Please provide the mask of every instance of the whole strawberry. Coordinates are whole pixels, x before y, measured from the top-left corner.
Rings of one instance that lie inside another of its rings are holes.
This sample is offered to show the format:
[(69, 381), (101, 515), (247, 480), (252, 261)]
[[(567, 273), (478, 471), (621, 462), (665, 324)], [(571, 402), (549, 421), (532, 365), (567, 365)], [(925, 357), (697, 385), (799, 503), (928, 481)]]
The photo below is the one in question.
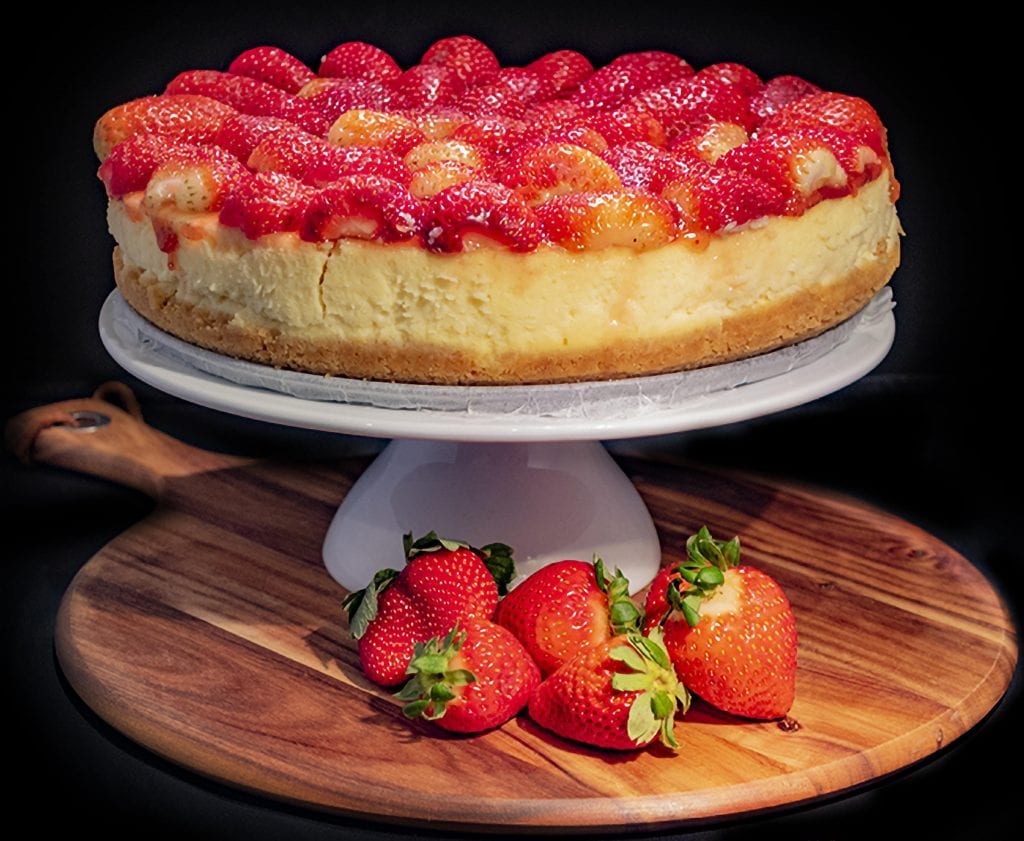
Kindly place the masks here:
[(413, 676), (395, 697), (407, 702), (402, 711), (409, 718), (424, 718), (447, 730), (463, 733), (481, 732), (501, 725), (519, 713), (526, 705), (540, 681), (540, 671), (519, 641), (504, 627), (485, 619), (471, 618), (463, 621), (443, 637), (417, 643), (406, 673)]
[(565, 738), (602, 748), (628, 750), (641, 748), (658, 739), (672, 750), (679, 747), (674, 735), (674, 722), (677, 712), (685, 713), (689, 705), (689, 693), (677, 676), (662, 642), (660, 629), (655, 627), (647, 637), (635, 631), (610, 638), (600, 645), (582, 651), (545, 679), (532, 695), (528, 707), (529, 714), (536, 723)]
[(679, 677), (691, 691), (719, 709), (740, 716), (757, 719), (777, 719), (787, 714), (794, 700), (797, 659), (797, 633), (795, 620), (789, 601), (777, 582), (760, 569), (739, 564), (740, 548), (738, 537), (727, 542), (715, 540), (705, 526), (687, 540), (687, 561), (663, 569), (653, 581), (645, 604), (648, 628), (659, 625), (663, 628), (665, 645)]
[(582, 650), (601, 645), (612, 637), (638, 628), (641, 613), (630, 599), (628, 580), (617, 570), (610, 576), (599, 557), (592, 563), (576, 560), (564, 560), (546, 565), (532, 574), (499, 602), (496, 621), (510, 629), (523, 644), (545, 675), (549, 675)]
[(503, 544), (492, 544), (476, 550), (463, 543), (440, 538), (432, 531), (415, 542), (409, 534), (403, 536), (407, 562), (403, 570), (385, 569), (378, 571), (367, 588), (350, 594), (342, 605), (348, 613), (351, 634), (356, 639), (362, 667), (369, 679), (382, 686), (395, 686), (407, 679), (406, 671), (416, 644), (448, 634), (455, 625), (472, 618), (492, 619), (500, 596), (514, 572), (510, 548)]

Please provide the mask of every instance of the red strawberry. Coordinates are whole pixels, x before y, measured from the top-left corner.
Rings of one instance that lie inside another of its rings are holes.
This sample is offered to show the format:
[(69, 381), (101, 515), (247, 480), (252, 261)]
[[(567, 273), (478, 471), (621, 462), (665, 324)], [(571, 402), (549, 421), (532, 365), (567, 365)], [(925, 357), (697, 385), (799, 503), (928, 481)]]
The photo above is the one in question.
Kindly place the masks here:
[(784, 214), (786, 207), (786, 197), (778, 188), (753, 174), (722, 166), (694, 162), (683, 176), (665, 185), (660, 195), (678, 205), (681, 217), (680, 224), (685, 236), (706, 244), (706, 233), (733, 229), (766, 216)]
[(428, 204), (423, 225), (425, 245), (432, 250), (450, 252), (462, 251), (481, 246), (496, 246), (518, 251), (532, 251), (542, 240), (542, 229), (535, 213), (520, 197), (505, 185), (481, 179), (474, 179), (456, 184), (437, 193)]
[(310, 91), (306, 97), (311, 107), (323, 113), (326, 119), (332, 122), (347, 111), (354, 109), (366, 109), (378, 111), (388, 110), (392, 105), (395, 93), (381, 82), (362, 79), (337, 78), (321, 80), (329, 84), (322, 84), (315, 90)]
[(162, 163), (173, 155), (180, 153), (196, 153), (204, 147), (194, 144), (173, 142), (159, 135), (136, 134), (115, 146), (99, 168), (97, 175), (104, 183), (109, 196), (119, 198), (131, 192), (145, 189), (154, 170)]
[(540, 681), (538, 668), (515, 636), (502, 626), (484, 619), (472, 618), (463, 621), (442, 639), (434, 638), (416, 645), (407, 672), (413, 676), (395, 697), (406, 702), (402, 712), (409, 718), (426, 718), (446, 730), (462, 733), (482, 732), (502, 725), (524, 709)]
[(677, 712), (685, 713), (689, 706), (689, 695), (683, 683), (679, 681), (661, 641), (660, 630), (656, 628), (646, 637), (634, 632), (613, 637), (596, 646), (584, 650), (542, 681), (530, 698), (528, 709), (530, 717), (540, 725), (565, 738), (601, 748), (620, 750), (638, 750), (659, 738), (662, 744), (673, 749), (678, 747), (673, 730)]
[(641, 62), (625, 62), (619, 65), (614, 62), (599, 69), (581, 83), (570, 99), (587, 112), (593, 112), (611, 109), (646, 90), (658, 87), (674, 78), (674, 74), (665, 67), (657, 64), (647, 65)]
[(282, 131), (297, 134), (308, 134), (294, 124), (281, 118), (236, 113), (223, 122), (212, 142), (232, 153), (242, 162), (246, 162), (258, 144), (270, 134)]
[(535, 72), (522, 68), (503, 68), (492, 81), (472, 87), (454, 101), (454, 106), (470, 116), (482, 116), (497, 115), (520, 118), (524, 115), (527, 105), (539, 97), (543, 86), (541, 78)]
[(456, 624), (473, 618), (490, 619), (496, 609), (499, 596), (514, 573), (510, 548), (502, 544), (494, 544), (475, 550), (460, 542), (440, 539), (433, 532), (414, 542), (409, 534), (404, 537), (407, 563), (400, 572), (389, 569), (380, 570), (366, 589), (349, 594), (343, 605), (349, 616), (351, 634), (358, 640), (361, 665), (369, 678), (380, 685), (391, 686), (403, 682), (415, 644), (448, 634)]
[(323, 77), (337, 77), (382, 82), (387, 82), (398, 77), (402, 71), (395, 60), (383, 49), (362, 41), (349, 41), (336, 46), (322, 58), (318, 74)]
[(320, 186), (343, 176), (359, 174), (380, 176), (407, 186), (411, 174), (401, 159), (386, 149), (370, 146), (341, 147), (304, 132), (280, 131), (265, 137), (253, 151), (248, 160), (249, 167), (258, 171), (275, 171), (287, 174), (311, 185)]
[(744, 96), (749, 98), (754, 96), (762, 90), (764, 83), (756, 73), (749, 68), (741, 64), (730, 62), (723, 62), (706, 66), (696, 73), (697, 78), (713, 79), (737, 86)]
[(131, 136), (142, 133), (157, 135), (169, 140), (197, 143), (211, 142), (224, 121), (235, 113), (235, 109), (209, 96), (189, 95), (174, 95), (149, 96), (136, 99), (110, 109), (100, 117), (94, 128), (93, 147), (101, 163), (116, 145)]
[(281, 232), (296, 231), (300, 228), (309, 204), (316, 194), (316, 190), (287, 175), (275, 172), (252, 173), (229, 186), (224, 195), (219, 217), (221, 223), (226, 226), (240, 228), (249, 239), (255, 239), (266, 234)]
[(757, 119), (761, 121), (774, 114), (790, 103), (805, 96), (821, 92), (821, 88), (797, 76), (791, 75), (782, 75), (769, 80), (762, 89), (752, 96), (750, 107)]
[(200, 94), (230, 105), (237, 110), (248, 114), (279, 117), (290, 121), (315, 134), (325, 134), (328, 124), (326, 118), (317, 110), (310, 106), (307, 100), (288, 93), (268, 83), (245, 76), (211, 70), (191, 70), (180, 73), (168, 84), (165, 94)]
[(495, 178), (515, 190), (528, 204), (536, 205), (555, 195), (572, 192), (617, 190), (622, 187), (620, 178), (611, 167), (597, 155), (585, 148), (569, 143), (552, 142), (534, 146), (526, 144), (514, 151), (495, 171)]
[(309, 204), (300, 234), (307, 241), (335, 240), (344, 237), (391, 242), (409, 239), (418, 233), (423, 207), (404, 186), (394, 181), (370, 175), (353, 175), (328, 183)]
[(549, 564), (536, 571), (516, 587), (499, 603), (495, 621), (512, 631), (537, 663), (543, 673), (547, 676), (582, 650), (601, 644), (613, 636), (638, 628), (641, 614), (629, 597), (629, 583), (617, 569), (611, 577), (599, 558), (594, 563), (572, 560), (564, 560)]
[(220, 209), (227, 188), (250, 175), (245, 166), (229, 152), (217, 146), (207, 146), (170, 154), (152, 173), (145, 191), (144, 205), (151, 212), (168, 205), (190, 212), (202, 212)]
[(663, 125), (670, 139), (687, 127), (713, 120), (737, 122), (746, 127), (752, 127), (753, 119), (749, 111), (749, 101), (738, 86), (715, 78), (695, 76), (691, 78), (678, 79), (662, 86), (644, 91), (629, 100), (625, 107), (648, 112)]
[(328, 138), (330, 143), (340, 146), (374, 146), (386, 149), (401, 157), (413, 147), (426, 141), (426, 136), (412, 121), (398, 114), (360, 109), (354, 109), (341, 114), (329, 129)]
[(412, 121), (426, 136), (430, 140), (441, 140), (449, 138), (457, 128), (468, 121), (469, 117), (456, 109), (449, 107), (437, 107), (419, 108), (406, 110), (403, 115)]
[(642, 68), (664, 79), (668, 79), (691, 76), (694, 74), (694, 69), (689, 63), (680, 57), (667, 51), (647, 50), (621, 54), (611, 61), (609, 66), (617, 67)]
[[(731, 150), (720, 158), (719, 165), (752, 174), (770, 183), (786, 196), (787, 214), (799, 215), (822, 198), (825, 191), (833, 195), (849, 192), (847, 173), (839, 163), (828, 142), (823, 139), (797, 131), (777, 134), (770, 132), (762, 133), (756, 138)], [(846, 134), (849, 148), (840, 153), (848, 157), (853, 155), (854, 139)], [(841, 141), (843, 137), (837, 136), (836, 140)]]
[(569, 144), (580, 147), (599, 155), (608, 150), (609, 144), (603, 135), (583, 121), (579, 120), (574, 122), (557, 126), (553, 128), (545, 126), (536, 126), (528, 128), (523, 139), (523, 144), (538, 145), (555, 143), (560, 144)]
[(247, 76), (271, 84), (290, 94), (295, 94), (316, 76), (313, 71), (296, 57), (278, 47), (270, 46), (259, 46), (245, 51), (235, 58), (228, 67), (229, 73)]
[(737, 537), (727, 542), (714, 540), (705, 526), (687, 540), (687, 561), (663, 569), (652, 583), (646, 602), (648, 627), (662, 624), (666, 648), (679, 676), (689, 689), (712, 705), (730, 714), (757, 719), (776, 719), (788, 714), (794, 698), (797, 660), (797, 629), (791, 606), (780, 586), (766, 572), (739, 563), (740, 547)]
[(452, 139), (466, 141), (481, 149), (496, 155), (507, 155), (512, 148), (520, 144), (525, 136), (526, 128), (522, 122), (513, 118), (498, 116), (487, 116), (469, 119), (457, 127), (451, 134)]
[(466, 85), (482, 84), (490, 80), (498, 73), (500, 66), (498, 59), (487, 45), (472, 36), (462, 35), (443, 38), (431, 45), (424, 53), (420, 63), (425, 64), (438, 64), (452, 68)]
[(443, 106), (453, 102), (464, 91), (466, 86), (464, 81), (452, 67), (436, 64), (422, 64), (411, 67), (390, 83), (390, 88), (396, 107), (410, 109)]
[(763, 122), (761, 129), (783, 132), (799, 128), (805, 128), (825, 125), (840, 129), (854, 136), (858, 142), (868, 146), (881, 157), (886, 158), (886, 130), (874, 108), (866, 101), (860, 98), (832, 92), (823, 92), (799, 98), (788, 104)]
[(618, 246), (640, 251), (659, 247), (675, 239), (678, 231), (674, 209), (668, 201), (653, 195), (623, 191), (611, 192), (583, 192), (555, 196), (537, 207), (537, 216), (543, 227), (548, 240), (570, 250), (579, 251)]
[(610, 111), (599, 112), (588, 117), (586, 122), (605, 138), (610, 147), (630, 142), (641, 141), (657, 146), (664, 146), (666, 141), (665, 129), (655, 117), (643, 111), (622, 108)]
[(577, 88), (582, 81), (590, 76), (594, 71), (593, 65), (584, 55), (572, 49), (562, 49), (544, 55), (527, 65), (526, 69), (533, 71), (541, 78), (545, 90), (549, 96), (558, 96), (568, 94)]
[(602, 158), (616, 171), (626, 189), (640, 192), (659, 193), (664, 185), (686, 174), (690, 168), (685, 160), (658, 147), (642, 141), (636, 141), (612, 147), (602, 154)]

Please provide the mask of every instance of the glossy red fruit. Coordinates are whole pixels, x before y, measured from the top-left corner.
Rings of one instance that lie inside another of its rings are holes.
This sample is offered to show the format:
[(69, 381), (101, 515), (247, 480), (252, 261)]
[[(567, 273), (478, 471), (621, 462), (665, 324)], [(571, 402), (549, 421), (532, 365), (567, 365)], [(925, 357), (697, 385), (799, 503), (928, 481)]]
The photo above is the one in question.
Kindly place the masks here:
[(222, 225), (239, 228), (250, 239), (256, 239), (266, 234), (297, 231), (301, 226), (309, 203), (316, 194), (316, 190), (292, 177), (276, 172), (259, 172), (237, 181), (226, 190), (219, 216)]
[(737, 122), (746, 127), (752, 127), (754, 121), (749, 109), (749, 100), (738, 86), (712, 77), (694, 77), (677, 80), (642, 92), (628, 101), (628, 107), (651, 114), (661, 123), (670, 139), (687, 127), (715, 120)]
[(385, 149), (400, 157), (404, 156), (412, 147), (426, 141), (426, 136), (416, 124), (400, 114), (362, 109), (353, 109), (340, 115), (331, 126), (328, 135), (329, 142), (339, 146), (372, 146)]
[(408, 718), (423, 718), (446, 730), (461, 733), (478, 733), (501, 726), (525, 708), (540, 681), (540, 674), (536, 665), (514, 635), (501, 625), (483, 619), (471, 618), (463, 621), (446, 636), (417, 644), (407, 670), (413, 677), (395, 696), (406, 702), (403, 711)]
[(642, 748), (657, 739), (672, 750), (679, 746), (674, 734), (675, 717), (689, 708), (689, 695), (683, 683), (679, 681), (660, 638), (660, 630), (656, 628), (646, 637), (635, 632), (613, 637), (578, 654), (541, 682), (529, 700), (528, 713), (536, 723), (564, 738), (605, 749), (634, 750)]
[(744, 65), (733, 62), (720, 62), (703, 67), (695, 74), (697, 79), (712, 79), (736, 86), (745, 97), (751, 98), (763, 89), (764, 83), (754, 71)]
[(514, 573), (510, 548), (502, 544), (492, 544), (476, 550), (460, 542), (442, 539), (432, 532), (415, 542), (409, 534), (404, 539), (407, 562), (401, 571), (381, 569), (367, 588), (348, 595), (343, 606), (349, 615), (350, 632), (358, 640), (361, 665), (369, 678), (380, 685), (393, 686), (403, 682), (415, 644), (448, 634), (456, 624), (473, 618), (492, 619), (499, 597)]
[(237, 112), (234, 108), (208, 96), (188, 94), (165, 95), (135, 99), (110, 109), (101, 116), (94, 127), (93, 144), (96, 155), (102, 163), (116, 145), (136, 134), (157, 135), (169, 141), (188, 142), (200, 144), (212, 141), (224, 121)]
[(218, 210), (221, 206), (226, 192), (232, 185), (249, 176), (249, 171), (236, 157), (226, 150), (216, 146), (203, 146), (193, 149), (173, 152), (156, 167), (151, 175), (145, 191), (144, 205), (152, 214), (167, 206), (194, 213)]
[(806, 96), (820, 92), (822, 88), (800, 77), (793, 75), (782, 75), (770, 79), (763, 88), (752, 96), (750, 106), (751, 110), (760, 122), (777, 112), (790, 103)]
[(468, 35), (459, 35), (439, 39), (424, 52), (420, 64), (438, 64), (452, 68), (466, 85), (482, 84), (491, 80), (500, 70), (499, 60), (488, 46), (478, 39)]
[(504, 161), (495, 167), (495, 178), (514, 190), (527, 203), (534, 206), (554, 196), (566, 193), (589, 191), (594, 192), (622, 189), (621, 180), (613, 168), (594, 152), (571, 143), (551, 142), (539, 145), (525, 144), (511, 153)]
[(413, 197), (407, 188), (392, 180), (370, 175), (352, 175), (333, 181), (325, 186), (309, 204), (300, 234), (307, 241), (320, 241), (335, 240), (343, 237), (388, 242), (407, 240), (419, 234), (423, 205)]
[(726, 153), (749, 141), (749, 134), (742, 124), (731, 122), (714, 120), (706, 123), (685, 128), (675, 137), (669, 146), (670, 151), (677, 156), (703, 160), (709, 163), (715, 163)]
[(435, 251), (456, 252), (478, 247), (494, 246), (517, 251), (531, 251), (539, 245), (542, 239), (542, 229), (536, 215), (526, 202), (507, 186), (487, 180), (474, 179), (456, 184), (437, 193), (428, 203), (423, 224), (424, 240), (427, 247)]
[(136, 134), (115, 146), (100, 166), (97, 174), (104, 184), (109, 196), (118, 198), (135, 191), (144, 190), (154, 170), (174, 154), (197, 154), (203, 147), (196, 144), (174, 142), (160, 135)]
[(753, 719), (776, 719), (787, 715), (794, 700), (798, 640), (795, 618), (788, 599), (777, 582), (761, 569), (739, 564), (740, 547), (737, 537), (727, 542), (714, 540), (705, 526), (687, 541), (687, 560), (662, 570), (651, 585), (646, 605), (648, 627), (662, 626), (665, 646), (681, 680), (695, 694), (722, 711)]
[(422, 64), (411, 67), (390, 83), (394, 105), (399, 108), (410, 109), (429, 107), (442, 107), (454, 102), (466, 88), (466, 83), (454, 68), (439, 64)]
[(401, 69), (397, 62), (384, 50), (374, 45), (360, 41), (350, 41), (340, 44), (331, 50), (322, 58), (318, 74), (323, 77), (336, 77), (354, 79), (360, 79), (377, 82), (387, 82), (396, 78), (401, 74)]
[(393, 106), (395, 97), (394, 91), (383, 83), (373, 80), (342, 78), (333, 78), (325, 81), (330, 83), (320, 85), (306, 97), (311, 107), (323, 113), (326, 119), (332, 122), (348, 110), (363, 109), (379, 111), (389, 110)]
[(684, 175), (689, 171), (690, 165), (683, 159), (647, 142), (635, 141), (612, 147), (602, 154), (602, 158), (613, 168), (620, 178), (624, 188), (634, 191), (659, 194), (664, 185)]
[(571, 101), (587, 112), (593, 112), (611, 109), (645, 91), (665, 84), (678, 77), (670, 68), (656, 64), (650, 65), (640, 62), (626, 62), (619, 64), (613, 62), (597, 70), (580, 84), (571, 97)]
[(296, 94), (301, 88), (315, 77), (314, 72), (298, 58), (282, 49), (274, 46), (259, 46), (244, 51), (232, 61), (228, 68), (229, 73), (247, 76), (270, 84), (281, 89), (290, 94)]
[[(766, 132), (724, 154), (719, 160), (719, 165), (755, 175), (776, 187), (786, 198), (786, 212), (797, 216), (824, 197), (846, 194), (850, 191), (850, 180), (832, 149), (832, 145), (822, 137), (796, 131), (782, 133)], [(845, 135), (848, 148), (839, 152), (846, 157), (851, 157), (856, 144), (851, 135)], [(844, 138), (838, 133), (834, 142), (842, 142)]]
[(526, 69), (533, 71), (541, 78), (546, 94), (551, 97), (570, 94), (595, 71), (591, 61), (577, 51), (569, 49), (563, 49), (548, 53), (526, 65)]
[(276, 132), (306, 133), (295, 124), (281, 118), (237, 113), (224, 121), (212, 141), (216, 145), (230, 152), (242, 162), (247, 162), (255, 147), (269, 135)]
[(508, 117), (498, 116), (473, 117), (461, 124), (450, 135), (452, 139), (468, 142), (496, 156), (506, 155), (524, 140), (526, 128), (522, 121)]
[(675, 203), (679, 209), (681, 230), (684, 234), (696, 236), (701, 242), (700, 235), (734, 229), (751, 222), (768, 216), (781, 215), (786, 212), (786, 195), (773, 185), (751, 173), (702, 162), (692, 162), (685, 175), (668, 183), (662, 188), (661, 196)]
[(850, 134), (859, 142), (868, 146), (881, 157), (886, 158), (886, 130), (877, 112), (867, 101), (861, 98), (833, 92), (822, 92), (795, 99), (763, 122), (762, 129), (780, 132), (825, 125), (840, 129)]
[(611, 637), (638, 627), (641, 613), (629, 597), (629, 583), (617, 569), (611, 576), (599, 559), (592, 563), (567, 559), (546, 565), (529, 576), (500, 601), (495, 620), (513, 632), (547, 676), (582, 650), (603, 643)]
[(640, 141), (663, 147), (666, 142), (666, 133), (664, 128), (654, 116), (641, 110), (622, 108), (590, 115), (587, 119), (587, 123), (602, 135), (610, 146)]
[(321, 186), (342, 177), (356, 174), (380, 176), (407, 186), (412, 175), (400, 157), (385, 149), (371, 146), (337, 146), (311, 134), (282, 131), (268, 135), (254, 149), (248, 160), (249, 167), (257, 171), (275, 171), (290, 175), (310, 185)]
[(191, 70), (180, 73), (168, 84), (165, 94), (200, 94), (227, 104), (242, 113), (283, 118), (314, 134), (324, 134), (328, 126), (327, 119), (304, 99), (288, 93), (268, 83), (242, 75), (211, 70)]
[(611, 192), (581, 192), (555, 196), (537, 207), (537, 215), (542, 225), (547, 240), (573, 251), (593, 250), (615, 246), (641, 251), (663, 246), (676, 238), (678, 229), (675, 212), (671, 203), (657, 196), (620, 190)]

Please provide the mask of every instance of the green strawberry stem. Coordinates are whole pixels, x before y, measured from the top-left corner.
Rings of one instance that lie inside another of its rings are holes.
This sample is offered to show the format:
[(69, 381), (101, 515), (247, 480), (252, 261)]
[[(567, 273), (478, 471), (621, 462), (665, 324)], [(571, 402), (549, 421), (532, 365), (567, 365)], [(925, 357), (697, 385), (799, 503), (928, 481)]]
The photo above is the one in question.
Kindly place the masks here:
[(623, 692), (630, 691), (639, 693), (631, 704), (627, 722), (627, 734), (641, 747), (657, 737), (667, 747), (676, 750), (679, 746), (674, 733), (674, 722), (677, 712), (687, 713), (690, 705), (690, 694), (677, 676), (664, 646), (661, 629), (656, 627), (647, 637), (633, 630), (627, 633), (627, 643), (616, 647), (609, 652), (609, 656), (627, 666), (630, 670), (615, 673), (612, 677), (612, 690)]
[(617, 567), (613, 575), (609, 575), (602, 559), (596, 555), (594, 559), (595, 578), (600, 589), (608, 595), (609, 619), (616, 635), (639, 630), (643, 617), (642, 612), (630, 598), (628, 580)]
[(700, 620), (700, 609), (703, 601), (724, 583), (724, 573), (729, 569), (738, 565), (740, 557), (740, 544), (738, 536), (724, 542), (713, 538), (707, 526), (702, 526), (696, 534), (690, 536), (686, 541), (687, 559), (676, 567), (681, 579), (691, 586), (683, 590), (677, 581), (672, 581), (666, 594), (670, 607), (681, 612), (689, 625), (694, 628)]
[(454, 552), (462, 548), (469, 549), (481, 558), (493, 577), (498, 587), (499, 596), (507, 595), (509, 583), (515, 578), (516, 573), (512, 556), (514, 550), (505, 543), (491, 543), (477, 549), (466, 542), (439, 537), (433, 529), (422, 537), (414, 540), (411, 532), (403, 535), (404, 554), (407, 561), (419, 554), (434, 552), (443, 549)]
[(407, 702), (403, 707), (403, 714), (410, 719), (420, 717), (430, 720), (435, 720), (444, 716), (447, 703), (457, 697), (455, 687), (464, 686), (477, 680), (471, 671), (464, 669), (450, 669), (450, 662), (463, 645), (466, 635), (455, 627), (443, 639), (433, 638), (425, 642), (415, 643), (413, 656), (405, 673), (413, 676), (393, 697)]

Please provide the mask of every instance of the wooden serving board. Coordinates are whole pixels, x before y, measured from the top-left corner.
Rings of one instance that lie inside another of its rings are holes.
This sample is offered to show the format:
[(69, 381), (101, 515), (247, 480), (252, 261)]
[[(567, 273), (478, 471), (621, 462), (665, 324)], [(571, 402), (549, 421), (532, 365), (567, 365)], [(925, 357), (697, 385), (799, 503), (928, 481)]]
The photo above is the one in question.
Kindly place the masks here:
[[(796, 702), (787, 722), (755, 723), (717, 713), (700, 702), (676, 727), (683, 748), (676, 756), (658, 747), (624, 755), (572, 745), (538, 728), (525, 715), (486, 735), (458, 738), (404, 719), (395, 700), (362, 677), (340, 606), (344, 593), (321, 566), (321, 542), (333, 514), (366, 461), (278, 465), (192, 449), (97, 399), (35, 409), (11, 423), (10, 440), (31, 441), (36, 460), (107, 477), (147, 491), (159, 500), (154, 512), (108, 545), (84, 565), (65, 596), (56, 627), (57, 655), (70, 683), (92, 709), (129, 738), (192, 771), (266, 796), (319, 809), (398, 823), (482, 830), (651, 829), (812, 800), (876, 779), (935, 753), (980, 721), (1005, 693), (1018, 657), (1014, 628), (1002, 601), (971, 563), (932, 536), (903, 521), (850, 499), (704, 468), (628, 460), (621, 462), (651, 509), (668, 562), (678, 559), (685, 537), (705, 522), (718, 535), (740, 534), (747, 559), (777, 576), (796, 611), (800, 641)], [(102, 412), (112, 422), (88, 432), (59, 422), (73, 411)]]

